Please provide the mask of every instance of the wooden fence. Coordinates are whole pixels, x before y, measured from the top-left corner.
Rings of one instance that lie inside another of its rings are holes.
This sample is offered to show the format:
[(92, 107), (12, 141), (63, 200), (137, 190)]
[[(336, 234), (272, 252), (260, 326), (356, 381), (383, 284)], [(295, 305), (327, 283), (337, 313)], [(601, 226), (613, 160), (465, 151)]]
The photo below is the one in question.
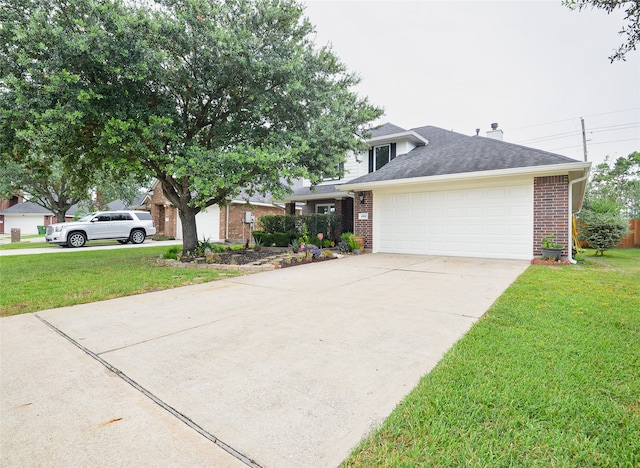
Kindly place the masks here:
[(640, 247), (640, 219), (633, 219), (629, 221), (629, 228), (632, 232), (628, 235), (624, 237), (618, 245), (616, 245), (616, 248), (629, 248)]

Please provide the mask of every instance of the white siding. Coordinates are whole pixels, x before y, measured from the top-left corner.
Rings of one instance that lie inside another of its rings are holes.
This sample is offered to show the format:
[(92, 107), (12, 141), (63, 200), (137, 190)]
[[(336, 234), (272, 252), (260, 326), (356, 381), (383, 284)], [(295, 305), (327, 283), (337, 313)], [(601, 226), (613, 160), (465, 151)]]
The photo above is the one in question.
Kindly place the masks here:
[[(220, 209), (218, 205), (214, 205), (207, 208), (196, 215), (196, 222), (198, 238), (199, 241), (208, 240), (211, 242), (220, 242)], [(182, 227), (180, 218), (178, 216), (177, 223), (176, 239), (182, 239)]]
[(432, 191), (416, 191), (409, 193), (374, 194), (374, 251), (393, 253), (406, 253), (515, 259), (531, 259), (533, 255), (533, 187), (531, 182), (513, 185)]

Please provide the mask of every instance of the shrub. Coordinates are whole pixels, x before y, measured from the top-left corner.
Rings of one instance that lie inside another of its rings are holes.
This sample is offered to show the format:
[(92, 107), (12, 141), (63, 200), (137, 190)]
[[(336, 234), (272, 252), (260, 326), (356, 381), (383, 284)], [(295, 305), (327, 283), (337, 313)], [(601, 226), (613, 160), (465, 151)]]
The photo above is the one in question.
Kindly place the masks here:
[(349, 243), (350, 241), (354, 236), (355, 235), (351, 232), (350, 232), (346, 231), (348, 232), (343, 232), (340, 237), (343, 242)]
[(345, 253), (351, 252), (352, 250), (350, 245), (349, 242), (342, 240), (338, 245), (338, 251)]
[(333, 252), (330, 250), (323, 250), (321, 256), (323, 258), (333, 258)]
[(255, 241), (259, 240), (261, 241), (263, 246), (268, 247), (272, 246), (274, 242), (274, 238), (273, 234), (270, 234), (263, 231), (253, 231), (253, 236)]
[(621, 241), (629, 232), (628, 222), (621, 215), (621, 206), (614, 200), (603, 198), (598, 199), (593, 199), (586, 202), (579, 216), (581, 223), (579, 226), (579, 233), (580, 239), (586, 241), (590, 247), (596, 250), (596, 254), (603, 255), (604, 251), (611, 249)]
[(585, 224), (580, 227), (580, 237), (587, 242), (591, 248), (595, 249), (597, 254), (602, 254), (616, 245), (629, 233), (628, 222), (617, 215), (610, 213), (593, 213), (588, 216), (588, 220), (582, 220)]
[(177, 260), (178, 258), (178, 253), (181, 247), (177, 246), (173, 246), (169, 248), (165, 254), (164, 253), (162, 259), (170, 259)]
[(276, 247), (287, 247), (289, 244), (291, 240), (291, 235), (287, 233), (283, 232), (275, 232), (273, 235), (273, 241)]
[(337, 231), (341, 225), (341, 215), (334, 213), (329, 214), (288, 215), (264, 215), (260, 217), (259, 224), (263, 232), (273, 234), (279, 232), (284, 232), (303, 236), (308, 233), (312, 238), (322, 231), (326, 239), (337, 240)]
[(152, 235), (152, 240), (156, 241), (160, 241), (175, 240), (175, 237), (171, 236), (163, 235), (154, 235), (153, 237)]

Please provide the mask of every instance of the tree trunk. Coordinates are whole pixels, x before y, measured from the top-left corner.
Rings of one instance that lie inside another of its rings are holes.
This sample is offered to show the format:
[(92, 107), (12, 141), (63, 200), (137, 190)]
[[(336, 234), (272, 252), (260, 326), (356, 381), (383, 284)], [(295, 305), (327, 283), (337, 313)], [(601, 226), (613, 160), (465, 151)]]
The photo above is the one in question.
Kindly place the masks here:
[(179, 208), (179, 213), (182, 225), (183, 243), (183, 253), (189, 251), (193, 252), (198, 246), (198, 242), (196, 220), (196, 215), (199, 210), (197, 210), (187, 205)]
[(56, 222), (59, 223), (64, 223), (66, 220), (66, 211), (63, 212), (59, 211), (56, 214)]

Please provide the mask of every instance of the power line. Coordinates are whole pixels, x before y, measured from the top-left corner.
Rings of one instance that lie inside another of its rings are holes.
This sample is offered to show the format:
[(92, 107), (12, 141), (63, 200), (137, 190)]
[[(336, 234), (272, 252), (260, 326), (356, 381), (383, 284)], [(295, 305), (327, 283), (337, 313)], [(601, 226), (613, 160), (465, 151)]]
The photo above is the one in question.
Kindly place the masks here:
[(611, 143), (615, 143), (633, 141), (639, 141), (640, 143), (640, 138), (631, 138), (633, 139), (628, 139), (616, 140), (601, 142), (590, 143), (590, 145), (595, 145)]
[[(603, 144), (616, 143), (632, 141), (640, 141), (640, 138), (631, 138), (633, 139), (628, 139), (614, 140), (602, 142), (593, 142), (589, 141), (589, 145), (599, 145)], [(580, 142), (572, 145), (559, 148), (556, 148), (548, 150), (547, 151), (551, 152), (566, 149), (572, 148), (576, 148), (580, 146)]]
[[(637, 128), (640, 126), (640, 122), (632, 122), (630, 123), (613, 125), (598, 127), (593, 127), (591, 130), (607, 131), (622, 130)], [(606, 129), (611, 129), (609, 130), (604, 130)]]
[(514, 143), (519, 144), (533, 142), (552, 140), (556, 139), (569, 137), (570, 136), (577, 135), (581, 132), (575, 131), (571, 131), (573, 132), (567, 132), (551, 135), (525, 140), (522, 140)]
[[(580, 119), (580, 115), (575, 117), (549, 122), (542, 123), (529, 126), (521, 127), (513, 129), (510, 129), (510, 131), (515, 131), (532, 128), (559, 123), (578, 120)], [(600, 116), (633, 111), (636, 110), (640, 110), (640, 107), (636, 107), (634, 108), (626, 109), (595, 114), (591, 114), (583, 116), (583, 118)]]

